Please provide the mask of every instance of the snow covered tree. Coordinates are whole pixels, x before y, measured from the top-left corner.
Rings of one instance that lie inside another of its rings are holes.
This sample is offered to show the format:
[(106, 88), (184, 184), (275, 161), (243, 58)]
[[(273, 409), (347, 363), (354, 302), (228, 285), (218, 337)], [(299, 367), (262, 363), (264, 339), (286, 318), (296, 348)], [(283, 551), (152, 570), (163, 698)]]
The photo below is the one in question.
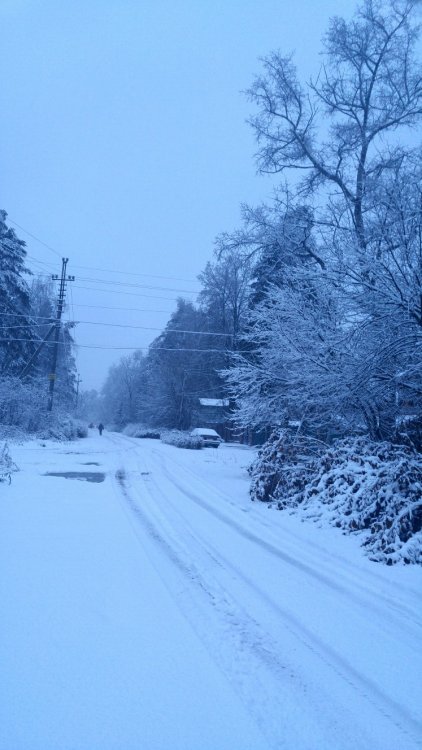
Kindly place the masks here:
[[(406, 404), (412, 415), (420, 416), (420, 269), (421, 167), (418, 155), (397, 142), (398, 129), (415, 125), (422, 115), (422, 76), (414, 55), (417, 32), (412, 17), (416, 3), (365, 1), (351, 23), (335, 18), (325, 39), (325, 64), (317, 82), (310, 82), (308, 93), (298, 84), (291, 60), (275, 53), (264, 61), (265, 74), (256, 81), (250, 92), (260, 111), (253, 121), (260, 147), (258, 158), (261, 171), (303, 170), (305, 177), (296, 187), (294, 206), (317, 195), (319, 205), (292, 216), (291, 229), (277, 246), (267, 226), (277, 227), (276, 217), (263, 207), (252, 219), (257, 229), (248, 239), (263, 238), (256, 272), (263, 278), (245, 334), (251, 354), (237, 356), (235, 366), (228, 374), (230, 387), (240, 406), (239, 419), (245, 424), (279, 424), (288, 419), (298, 420), (305, 430), (342, 434), (365, 426), (372, 437), (382, 439), (391, 436)], [(307, 224), (306, 242), (285, 242), (304, 231)], [(330, 123), (328, 139), (322, 117)]]
[(345, 334), (341, 307), (329, 284), (320, 278), (315, 285), (306, 273), (293, 279), (281, 289), (275, 286), (268, 289), (265, 299), (251, 312), (248, 329), (243, 336), (251, 351), (235, 354), (233, 366), (226, 373), (232, 396), (237, 400), (238, 420), (244, 427), (251, 426), (259, 428), (286, 424), (294, 420), (304, 432), (325, 437), (329, 434), (343, 432), (357, 426), (358, 398), (353, 389), (353, 367), (358, 361), (357, 343)]
[(7, 226), (7, 213), (0, 209), (0, 319), (1, 323), (0, 348), (0, 375), (11, 375), (18, 374), (30, 356), (35, 346), (30, 340), (37, 337), (31, 318), (30, 312), (29, 289), (24, 276), (30, 273), (25, 265), (26, 250), (24, 241), (18, 239), (13, 229)]
[(102, 407), (95, 406), (94, 412), (100, 413), (102, 419), (115, 424), (120, 428), (130, 422), (135, 422), (141, 419), (139, 403), (145, 391), (145, 375), (146, 363), (144, 355), (140, 350), (121, 358), (117, 364), (111, 366), (102, 390)]
[(229, 252), (222, 252), (219, 246), (216, 261), (207, 263), (205, 269), (198, 277), (202, 285), (202, 289), (199, 296), (199, 303), (205, 314), (208, 329), (223, 334), (227, 334), (227, 338), (212, 343), (223, 345), (229, 352), (236, 349), (239, 336), (245, 323), (251, 289), (252, 271), (252, 263), (246, 254), (240, 250), (230, 248)]
[(373, 426), (370, 432), (377, 437), (389, 437), (400, 417), (421, 414), (422, 378), (421, 364), (422, 318), (421, 238), (422, 234), (422, 160), (413, 156), (406, 159), (392, 172), (377, 179), (373, 210), (368, 225), (370, 239), (365, 257), (358, 251), (354, 243), (343, 241), (341, 248), (334, 246), (336, 258), (332, 265), (338, 287), (347, 301), (349, 321), (353, 321), (354, 336), (362, 341), (362, 356), (357, 381), (361, 385), (370, 383), (373, 418), (377, 427)]
[(219, 372), (227, 363), (225, 337), (210, 333), (210, 322), (206, 313), (185, 300), (179, 298), (177, 306), (162, 334), (151, 345), (148, 357), (149, 379), (148, 398), (152, 424), (185, 429), (190, 427), (193, 404), (201, 396), (221, 397), (223, 385)]
[[(259, 143), (258, 165), (261, 172), (280, 173), (290, 170), (298, 170), (306, 175), (299, 186), (303, 194), (311, 194), (323, 187), (329, 198), (328, 208), (334, 210), (331, 219), (334, 225), (347, 226), (353, 230), (360, 248), (364, 251), (368, 240), (366, 222), (368, 184), (387, 170), (394, 168), (402, 158), (403, 148), (397, 144), (397, 132), (402, 128), (415, 126), (422, 116), (422, 71), (414, 56), (418, 30), (414, 21), (416, 0), (365, 0), (350, 23), (339, 17), (332, 19), (324, 43), (323, 67), (317, 79), (304, 87), (298, 81), (292, 59), (275, 52), (264, 59), (264, 73), (256, 79), (248, 94), (258, 107), (258, 113), (251, 121)], [(324, 211), (326, 221), (330, 211)]]

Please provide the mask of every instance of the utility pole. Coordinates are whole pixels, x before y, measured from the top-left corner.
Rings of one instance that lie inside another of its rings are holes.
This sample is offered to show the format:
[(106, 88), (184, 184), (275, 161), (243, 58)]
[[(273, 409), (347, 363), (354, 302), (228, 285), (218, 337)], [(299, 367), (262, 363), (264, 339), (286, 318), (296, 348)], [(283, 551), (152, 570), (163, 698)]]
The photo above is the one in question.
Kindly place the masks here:
[(49, 375), (49, 379), (50, 383), (49, 388), (49, 394), (47, 410), (51, 412), (53, 404), (54, 390), (56, 378), (58, 351), (59, 341), (61, 326), (61, 318), (64, 306), (66, 287), (66, 283), (69, 281), (74, 281), (75, 277), (73, 276), (66, 276), (66, 269), (69, 258), (62, 258), (62, 268), (60, 277), (56, 274), (52, 275), (52, 279), (56, 281), (60, 279), (60, 283), (55, 326), (55, 333), (53, 353), (51, 371)]
[(53, 324), (33, 354), (30, 359), (26, 364), (21, 372), (19, 378), (23, 379), (29, 371), (33, 363), (36, 359), (38, 355), (45, 345), (48, 340), (50, 336), (55, 330), (55, 324)]
[(76, 393), (75, 406), (76, 410), (78, 406), (79, 394), (79, 387), (81, 382), (82, 384), (82, 378), (81, 380), (79, 373), (76, 382)]

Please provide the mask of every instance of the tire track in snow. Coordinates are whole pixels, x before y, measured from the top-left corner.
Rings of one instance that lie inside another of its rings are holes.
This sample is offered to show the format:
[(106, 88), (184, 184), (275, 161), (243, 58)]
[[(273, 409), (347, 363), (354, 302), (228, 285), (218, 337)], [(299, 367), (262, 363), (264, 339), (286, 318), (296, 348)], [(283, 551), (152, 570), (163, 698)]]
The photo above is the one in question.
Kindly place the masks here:
[[(185, 531), (189, 526), (189, 536), (194, 543), (201, 546), (208, 556), (225, 570), (230, 570), (257, 596), (281, 618), (287, 630), (304, 646), (386, 719), (394, 725), (403, 736), (417, 745), (422, 734), (422, 723), (418, 722), (399, 705), (382, 692), (376, 684), (357, 671), (353, 666), (317, 637), (296, 618), (272, 599), (226, 557), (199, 538), (189, 522), (184, 517)], [(213, 606), (219, 608), (225, 616), (237, 609), (235, 616), (237, 623), (244, 618), (244, 612), (240, 617), (238, 607), (233, 608), (233, 600), (228, 608), (227, 589), (223, 598), (218, 601), (215, 592), (211, 594), (210, 588), (195, 567), (183, 560), (172, 545), (167, 541), (125, 489), (125, 496), (133, 513), (137, 516), (147, 530), (149, 535), (156, 541), (182, 573), (195, 582), (212, 601)], [(280, 664), (275, 643), (269, 650), (267, 634), (257, 640), (256, 633), (257, 621), (248, 617), (246, 622), (247, 632), (252, 628), (254, 634), (249, 645), (270, 669), (277, 665), (277, 674), (286, 669), (285, 663)], [(165, 499), (167, 506), (171, 504), (180, 519), (180, 510), (176, 511), (170, 498), (164, 494), (160, 487), (155, 482), (155, 487)], [(178, 486), (179, 491), (186, 496), (186, 488)], [(256, 652), (256, 645), (261, 641), (261, 648)], [(175, 481), (170, 475), (169, 481)]]
[[(366, 580), (369, 576), (378, 588), (374, 590), (362, 582), (358, 585), (371, 596), (375, 595), (393, 608), (414, 619), (417, 625), (422, 627), (422, 623), (417, 612), (408, 607), (407, 604), (400, 604), (393, 598), (398, 596), (397, 586), (392, 592), (392, 596), (388, 596), (379, 590), (379, 586), (387, 586), (387, 580), (369, 568), (363, 569), (359, 566), (344, 558), (323, 548), (311, 541), (307, 540), (305, 553), (310, 547), (315, 548), (319, 556), (323, 554), (333, 560), (336, 564), (349, 569), (355, 575), (364, 576)], [(194, 479), (197, 484), (201, 484), (215, 495), (219, 497), (227, 504), (238, 512), (239, 506), (233, 502), (229, 495), (225, 494), (191, 469), (178, 461), (172, 456), (166, 454), (165, 459), (170, 461), (177, 469), (178, 473), (183, 472)], [(299, 541), (303, 548), (303, 538), (291, 531), (283, 528), (281, 533), (293, 537), (296, 545)], [(421, 596), (421, 592), (416, 590), (409, 586), (400, 587), (410, 595), (417, 598)], [(262, 523), (262, 518), (255, 517), (263, 528), (274, 537), (273, 527), (266, 523)], [(156, 449), (152, 448), (151, 453), (163, 464), (163, 455)], [(347, 571), (342, 571), (342, 575), (357, 588), (356, 578), (351, 579)], [(322, 562), (319, 557), (318, 563)], [(338, 567), (336, 573), (338, 574)]]
[[(129, 509), (148, 536), (184, 579), (195, 585), (205, 603), (206, 615), (198, 626), (198, 613), (192, 618), (192, 605), (188, 606), (189, 612), (181, 605), (189, 590), (178, 592), (177, 597), (163, 577), (162, 572), (151, 562), (184, 615), (194, 629), (213, 659), (232, 684), (234, 676), (237, 688), (243, 693), (243, 698), (249, 710), (251, 710), (260, 729), (275, 750), (289, 750), (290, 746), (284, 742), (278, 722), (275, 726), (268, 715), (268, 708), (272, 695), (265, 684), (258, 679), (258, 697), (252, 696), (245, 691), (244, 675), (251, 672), (254, 659), (260, 662), (272, 675), (275, 681), (274, 690), (287, 680), (291, 681), (294, 677), (290, 669), (270, 647), (260, 631), (258, 624), (243, 611), (237, 608), (224, 591), (206, 581), (193, 563), (187, 561), (164, 536), (157, 527), (133, 499), (127, 487), (125, 470), (116, 472), (117, 483)], [(224, 617), (221, 640), (225, 650), (236, 654), (238, 660), (237, 673), (233, 675), (229, 659), (225, 662), (223, 650), (219, 652), (217, 660), (215, 650), (206, 635), (210, 622), (210, 608)], [(307, 746), (301, 744), (300, 739), (296, 747), (300, 750), (307, 750)], [(195, 597), (193, 607), (197, 610), (198, 603)], [(143, 540), (139, 538), (141, 545)]]
[[(191, 523), (180, 510), (180, 506), (176, 507), (169, 497), (164, 495), (167, 506), (171, 505), (178, 518), (183, 518), (184, 524), (193, 540), (200, 543), (214, 561), (218, 562), (222, 569), (231, 571), (271, 609), (281, 618), (290, 632), (309, 650), (316, 655), (331, 669), (354, 689), (360, 693), (371, 705), (415, 743), (422, 745), (422, 722), (415, 720), (413, 716), (381, 690), (376, 683), (355, 669), (352, 664), (345, 659), (318, 637), (297, 618), (256, 585), (247, 575), (226, 556), (194, 529)], [(167, 473), (167, 478), (177, 486), (173, 476)], [(186, 495), (186, 489), (178, 487), (179, 491)]]
[[(380, 689), (377, 684), (355, 669), (352, 664), (317, 636), (289, 611), (282, 607), (270, 596), (259, 587), (237, 566), (206, 540), (202, 537), (202, 546), (207, 549), (210, 556), (223, 570), (231, 570), (239, 580), (243, 582), (261, 601), (281, 618), (287, 630), (305, 647), (322, 661), (344, 681), (357, 692), (380, 713), (397, 727), (406, 736), (422, 746), (422, 722), (417, 721), (399, 704), (394, 701)], [(197, 535), (191, 533), (192, 538), (198, 541)]]
[(247, 540), (252, 542), (268, 553), (291, 566), (341, 595), (348, 600), (352, 599), (361, 608), (365, 610), (370, 609), (379, 616), (385, 616), (385, 611), (369, 598), (374, 595), (383, 600), (394, 610), (394, 616), (402, 628), (409, 629), (409, 617), (418, 630), (414, 633), (411, 627), (411, 633), (413, 637), (422, 635), (422, 622), (417, 617), (414, 612), (405, 606), (398, 608), (390, 598), (366, 589), (363, 597), (359, 587), (352, 580), (351, 584), (358, 592), (354, 592), (325, 573), (319, 572), (306, 563), (281, 550), (272, 543), (265, 540), (247, 529), (240, 523), (230, 518), (223, 512), (206, 501), (195, 492), (181, 482), (179, 477), (169, 471), (162, 460), (160, 469), (179, 491), (204, 510), (235, 531)]

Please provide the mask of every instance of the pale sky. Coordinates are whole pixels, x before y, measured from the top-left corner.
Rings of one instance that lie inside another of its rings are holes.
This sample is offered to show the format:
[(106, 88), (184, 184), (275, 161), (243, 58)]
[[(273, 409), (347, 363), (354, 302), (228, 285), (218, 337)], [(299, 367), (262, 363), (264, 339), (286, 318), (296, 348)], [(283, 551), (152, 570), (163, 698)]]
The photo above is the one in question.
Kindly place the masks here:
[(196, 278), (212, 255), (215, 235), (239, 226), (241, 202), (257, 204), (270, 196), (275, 178), (257, 176), (254, 160), (255, 145), (252, 132), (245, 121), (254, 109), (242, 93), (260, 70), (259, 58), (278, 48), (286, 54), (294, 50), (300, 74), (305, 77), (319, 69), (320, 40), (332, 15), (351, 16), (356, 4), (351, 0), (152, 0), (9, 0), (0, 0), (0, 57), (2, 120), (0, 144), (0, 207), (8, 212), (9, 218), (56, 251), (49, 249), (15, 226), (18, 236), (26, 241), (31, 270), (58, 274), (62, 256), (69, 257), (68, 272), (76, 276), (65, 317), (92, 323), (80, 323), (75, 331), (82, 388), (101, 387), (110, 364), (128, 351), (108, 347), (146, 348), (159, 331), (93, 325), (102, 323), (163, 328), (179, 294), (193, 300), (199, 287)]

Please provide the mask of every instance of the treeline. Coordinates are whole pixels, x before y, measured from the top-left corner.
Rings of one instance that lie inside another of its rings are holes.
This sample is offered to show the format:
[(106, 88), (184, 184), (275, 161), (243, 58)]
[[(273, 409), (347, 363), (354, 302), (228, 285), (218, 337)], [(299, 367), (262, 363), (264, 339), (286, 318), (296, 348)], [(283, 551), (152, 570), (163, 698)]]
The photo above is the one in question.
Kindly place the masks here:
[[(30, 431), (36, 430), (47, 421), (47, 408), (54, 339), (53, 335), (40, 349), (41, 344), (56, 319), (57, 301), (57, 292), (52, 281), (47, 277), (33, 275), (26, 265), (26, 255), (25, 244), (7, 223), (7, 213), (1, 209), (0, 217), (0, 425), (12, 425)], [(74, 406), (75, 398), (76, 368), (72, 350), (73, 344), (70, 324), (63, 324), (61, 328), (55, 385), (54, 412), (70, 411)]]
[(325, 439), (363, 433), (377, 440), (390, 438), (399, 431), (416, 436), (422, 409), (422, 162), (420, 146), (412, 147), (422, 115), (422, 68), (415, 55), (418, 38), (417, 2), (365, 0), (351, 21), (332, 18), (323, 43), (321, 72), (315, 79), (301, 84), (291, 57), (272, 52), (263, 62), (262, 70), (248, 92), (255, 109), (250, 122), (257, 139), (257, 162), (260, 173), (281, 176), (271, 202), (257, 207), (243, 206), (241, 227), (218, 238), (214, 258), (199, 277), (203, 288), (196, 305), (181, 300), (162, 334), (155, 340), (146, 356), (137, 353), (112, 368), (103, 391), (109, 419), (119, 423), (134, 420), (180, 428), (189, 427), (193, 401), (197, 396), (230, 397), (236, 424), (257, 429), (293, 424), (303, 433)]
[(233, 253), (209, 263), (201, 275), (202, 291), (196, 305), (183, 299), (178, 300), (176, 309), (162, 333), (155, 339), (145, 356), (139, 351), (122, 359), (111, 367), (102, 392), (101, 404), (95, 408), (95, 395), (83, 394), (88, 408), (100, 410), (106, 420), (120, 427), (130, 422), (140, 422), (153, 426), (162, 426), (184, 430), (191, 426), (192, 414), (200, 397), (224, 398), (228, 390), (221, 371), (230, 366), (233, 354), (237, 349), (247, 320), (248, 304), (253, 270), (250, 261), (241, 254)]

